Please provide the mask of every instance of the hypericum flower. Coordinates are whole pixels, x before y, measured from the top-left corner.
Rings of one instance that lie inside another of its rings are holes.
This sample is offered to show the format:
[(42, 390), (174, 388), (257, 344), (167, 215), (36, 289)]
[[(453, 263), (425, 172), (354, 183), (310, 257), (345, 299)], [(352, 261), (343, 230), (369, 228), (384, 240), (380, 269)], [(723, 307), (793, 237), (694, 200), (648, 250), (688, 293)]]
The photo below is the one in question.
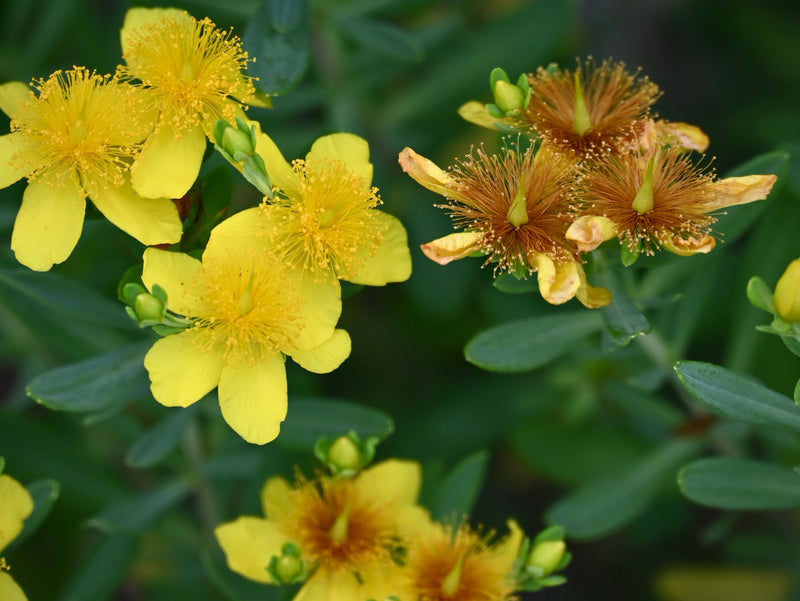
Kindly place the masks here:
[(482, 536), (464, 524), (457, 528), (429, 521), (416, 532), (409, 542), (398, 598), (419, 601), (504, 601), (510, 598), (515, 589), (514, 564), (523, 540), (523, 533), (514, 520), (509, 520), (508, 525), (511, 534), (499, 542), (491, 545), (491, 536)]
[(38, 80), (32, 84), (38, 96), (16, 81), (0, 87), (1, 107), (11, 118), (11, 133), (0, 138), (0, 187), (6, 187), (26, 176), (29, 182), (12, 232), (11, 247), (20, 262), (33, 270), (45, 271), (67, 259), (77, 243), (83, 226), (86, 197), (116, 226), (147, 245), (178, 242), (182, 228), (175, 205), (166, 198), (143, 199), (131, 187), (128, 169), (139, 144), (147, 135), (148, 125), (136, 117), (141, 114), (141, 98), (136, 90), (109, 77), (77, 67), (67, 72), (56, 71), (46, 80)]
[(232, 243), (217, 236), (215, 228), (200, 262), (185, 254), (152, 249), (145, 250), (142, 280), (150, 291), (156, 283), (166, 291), (169, 310), (194, 321), (188, 329), (157, 341), (147, 354), (144, 363), (150, 375), (152, 392), (157, 401), (167, 406), (189, 406), (217, 387), (222, 416), (234, 430), (248, 442), (263, 444), (274, 439), (287, 412), (287, 387), (283, 355), (289, 356), (307, 370), (319, 373), (333, 371), (350, 353), (350, 338), (344, 330), (334, 330), (341, 311), (340, 289), (332, 285), (321, 285), (306, 273), (284, 269), (284, 262), (265, 246), (242, 240)]
[(407, 280), (412, 271), (406, 231), (398, 219), (377, 209), (380, 202), (377, 189), (371, 185), (373, 168), (369, 160), (369, 148), (366, 141), (352, 134), (338, 133), (322, 137), (315, 141), (304, 160), (298, 159), (289, 164), (267, 134), (259, 133), (257, 140), (256, 152), (263, 158), (276, 193), (259, 207), (245, 210), (228, 219), (227, 231), (234, 237), (257, 237), (283, 253), (291, 265), (325, 279), (332, 273), (337, 278), (359, 284), (376, 286)]
[(709, 234), (716, 219), (712, 213), (726, 207), (766, 198), (776, 179), (776, 175), (753, 175), (715, 180), (714, 173), (691, 162), (690, 157), (679, 148), (656, 145), (651, 153), (630, 152), (620, 155), (610, 155), (599, 161), (585, 164), (575, 186), (576, 219), (565, 235), (583, 251), (593, 250), (604, 241), (617, 236), (631, 254), (653, 254), (660, 246), (682, 256), (709, 252), (715, 247), (715, 238)]
[(540, 67), (535, 74), (529, 75), (531, 95), (529, 104), (522, 113), (523, 120), (530, 124), (545, 143), (580, 157), (601, 155), (618, 149), (635, 139), (638, 128), (648, 119), (650, 108), (660, 95), (659, 88), (646, 77), (640, 77), (638, 71), (633, 74), (627, 73), (624, 63), (616, 63), (606, 60), (598, 67), (591, 59), (577, 65), (575, 72), (552, 65), (548, 68)]
[[(31, 495), (19, 482), (7, 475), (0, 473), (0, 557), (4, 548), (21, 532), (24, 520), (32, 513), (34, 505)], [(6, 570), (0, 568), (0, 598), (4, 601), (26, 601), (26, 597), (20, 587)]]
[(254, 86), (245, 73), (248, 57), (242, 50), (239, 38), (218, 29), (208, 18), (198, 21), (183, 11), (175, 9), (130, 8), (126, 14), (121, 33), (121, 42), (126, 65), (121, 68), (123, 74), (143, 90), (158, 113), (154, 129), (132, 167), (133, 186), (142, 196), (180, 198), (185, 194), (197, 178), (206, 145), (206, 136), (211, 137), (214, 125), (220, 118), (232, 123), (242, 103), (257, 104)]
[(773, 301), (777, 315), (789, 322), (800, 322), (800, 259), (793, 259), (789, 264), (777, 283), (775, 288)]
[(564, 236), (572, 220), (570, 191), (573, 177), (573, 163), (562, 155), (542, 149), (536, 152), (530, 147), (523, 152), (508, 147), (501, 155), (489, 155), (481, 148), (446, 173), (429, 160), (406, 148), (400, 153), (399, 161), (403, 170), (419, 183), (452, 201), (445, 205), (436, 205), (450, 212), (456, 229), (464, 230), (422, 245), (423, 252), (431, 259), (442, 265), (479, 251), (487, 257), (484, 265), (495, 262), (495, 271), (507, 271), (523, 278), (537, 271), (540, 293), (551, 304), (561, 304), (576, 296), (587, 307), (605, 306), (611, 300), (606, 289), (589, 287), (580, 261), (578, 250)]
[(230, 569), (252, 580), (267, 584), (276, 584), (267, 569), (273, 558), (281, 556), (285, 543), (294, 543), (311, 576), (294, 599), (306, 601), (324, 601), (330, 599), (382, 599), (394, 592), (397, 550), (405, 541), (403, 534), (405, 525), (419, 522), (424, 510), (415, 505), (420, 485), (420, 466), (411, 461), (389, 460), (370, 467), (353, 478), (320, 478), (313, 481), (299, 480), (293, 487), (280, 477), (269, 479), (262, 490), (261, 499), (265, 518), (244, 516), (215, 528), (215, 535), (226, 556)]

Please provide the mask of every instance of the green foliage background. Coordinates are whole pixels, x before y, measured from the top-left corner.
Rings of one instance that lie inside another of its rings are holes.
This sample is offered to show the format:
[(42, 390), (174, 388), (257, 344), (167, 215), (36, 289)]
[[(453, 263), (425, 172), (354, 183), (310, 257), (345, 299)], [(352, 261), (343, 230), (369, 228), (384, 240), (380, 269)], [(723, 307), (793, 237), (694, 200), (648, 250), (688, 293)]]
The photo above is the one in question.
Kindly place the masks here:
[[(757, 459), (788, 468), (800, 463), (798, 433), (709, 417), (679, 384), (671, 365), (681, 359), (722, 365), (791, 398), (800, 367), (778, 338), (754, 330), (770, 318), (747, 302), (744, 285), (757, 274), (772, 287), (788, 262), (800, 253), (800, 31), (794, 1), (725, 1), (533, 0), (529, 1), (315, 0), (310, 3), (310, 61), (299, 86), (274, 100), (274, 110), (250, 109), (288, 157), (302, 156), (319, 134), (350, 131), (368, 139), (385, 209), (406, 224), (415, 269), (409, 282), (359, 291), (346, 301), (341, 323), (353, 338), (353, 353), (340, 369), (325, 377), (289, 370), (290, 410), (304, 398), (341, 398), (378, 409), (394, 418), (395, 432), (379, 448), (378, 455), (415, 458), (425, 465), (424, 501), (448, 514), (442, 478), (462, 461), (451, 510), (468, 509), (480, 475), (486, 474), (471, 519), (501, 530), (511, 515), (531, 534), (545, 526), (545, 516), (574, 523), (582, 535), (570, 540), (569, 584), (537, 593), (540, 599), (747, 600), (747, 585), (757, 583), (761, 599), (800, 599), (800, 513), (793, 511), (735, 512), (699, 507), (681, 495), (674, 476), (681, 465), (705, 454)], [(652, 325), (652, 333), (616, 348), (599, 318), (579, 306), (550, 307), (536, 294), (503, 294), (475, 259), (440, 267), (423, 258), (418, 245), (450, 232), (449, 218), (432, 205), (440, 200), (399, 171), (396, 154), (406, 145), (444, 165), (481, 143), (496, 145), (497, 136), (460, 121), (455, 109), (470, 98), (489, 102), (488, 72), (501, 65), (512, 77), (553, 61), (568, 67), (585, 55), (617, 58), (648, 75), (665, 93), (656, 106), (661, 116), (698, 125), (709, 135), (717, 171), (723, 176), (753, 157), (776, 151), (760, 163), (779, 169), (779, 182), (768, 201), (731, 209), (719, 225), (726, 238), (708, 257), (643, 259), (616, 282)], [(110, 409), (76, 413), (50, 411), (26, 397), (25, 386), (41, 373), (145, 339), (116, 300), (116, 286), (124, 270), (141, 258), (141, 248), (100, 218), (89, 219), (73, 257), (49, 274), (28, 273), (17, 265), (6, 243), (0, 249), (0, 456), (6, 457), (6, 472), (24, 483), (49, 479), (59, 482), (59, 496), (43, 525), (9, 556), (13, 572), (31, 600), (262, 599), (271, 594), (228, 573), (208, 529), (243, 512), (257, 512), (257, 491), (266, 476), (313, 464), (302, 434), (260, 449), (246, 445), (225, 426), (208, 398), (171, 426), (184, 436), (160, 457), (130, 461), (130, 448), (169, 412), (138, 389)], [(6, 0), (0, 12), (0, 81), (27, 80), (80, 64), (110, 73), (121, 60), (118, 33), (128, 1)], [(516, 319), (574, 315), (588, 324), (557, 355), (522, 373), (490, 373), (465, 360), (464, 347), (479, 331)], [(261, 0), (197, 0), (171, 3), (242, 34)], [(0, 191), (0, 231), (8, 242), (24, 183)], [(258, 202), (257, 193), (238, 176), (213, 180), (233, 187), (234, 209)], [(706, 575), (717, 583), (717, 596), (695, 589)], [(559, 504), (570, 491), (588, 483), (581, 496)], [(725, 593), (732, 577), (745, 578)]]

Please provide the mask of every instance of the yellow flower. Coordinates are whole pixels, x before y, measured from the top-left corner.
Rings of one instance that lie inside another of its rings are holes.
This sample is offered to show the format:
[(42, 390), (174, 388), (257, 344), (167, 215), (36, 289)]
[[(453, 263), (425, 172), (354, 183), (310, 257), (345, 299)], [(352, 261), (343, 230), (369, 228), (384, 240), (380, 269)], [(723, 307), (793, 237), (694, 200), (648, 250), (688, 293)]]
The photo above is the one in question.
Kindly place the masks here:
[(412, 271), (406, 231), (398, 219), (375, 208), (380, 204), (377, 188), (371, 186), (373, 168), (369, 160), (369, 148), (366, 141), (352, 134), (338, 133), (322, 137), (315, 141), (304, 160), (298, 159), (290, 165), (267, 134), (259, 133), (255, 150), (263, 159), (276, 192), (275, 197), (258, 207), (242, 211), (227, 220), (232, 238), (255, 237), (273, 246), (286, 256), (295, 268), (311, 272), (319, 279), (333, 277), (359, 284), (376, 286), (407, 280)]
[(443, 265), (477, 251), (487, 256), (485, 264), (496, 262), (495, 271), (507, 271), (523, 278), (537, 272), (540, 293), (551, 304), (561, 304), (576, 296), (587, 307), (605, 306), (611, 301), (606, 289), (589, 287), (575, 245), (563, 237), (572, 220), (570, 192), (573, 176), (573, 163), (562, 155), (542, 149), (537, 153), (530, 146), (524, 153), (508, 147), (502, 155), (488, 155), (482, 148), (446, 172), (408, 147), (401, 152), (399, 161), (403, 170), (419, 183), (450, 200), (448, 204), (439, 206), (451, 214), (456, 229), (464, 230), (422, 245), (423, 252), (431, 259)]
[(590, 59), (583, 64), (579, 62), (574, 72), (554, 66), (546, 68), (540, 67), (535, 74), (528, 75), (531, 92), (530, 102), (522, 114), (523, 120), (533, 128), (546, 144), (580, 157), (594, 157), (619, 149), (635, 139), (640, 128), (649, 116), (650, 108), (660, 95), (659, 88), (646, 77), (639, 77), (638, 71), (632, 75), (626, 71), (624, 63), (616, 63), (606, 60), (599, 67)]
[(284, 264), (268, 247), (250, 240), (231, 241), (219, 237), (215, 228), (200, 261), (184, 254), (149, 248), (144, 253), (143, 281), (150, 291), (156, 283), (166, 290), (169, 310), (193, 320), (193, 325), (179, 334), (170, 335), (156, 342), (145, 358), (154, 397), (163, 405), (187, 407), (217, 387), (222, 416), (236, 432), (250, 443), (263, 444), (275, 439), (287, 411), (287, 388), (284, 361), (285, 354), (310, 372), (325, 373), (337, 368), (350, 353), (350, 338), (344, 330), (334, 330), (341, 311), (340, 289), (331, 282), (318, 283), (307, 273), (285, 269)]
[(523, 533), (514, 520), (508, 520), (510, 535), (495, 544), (490, 544), (490, 537), (480, 535), (463, 523), (458, 529), (433, 522), (421, 523), (411, 539), (407, 551), (405, 566), (401, 578), (400, 589), (397, 594), (398, 598), (419, 601), (503, 601), (510, 598), (515, 588), (513, 567), (523, 539)]
[(147, 124), (141, 120), (141, 99), (136, 90), (111, 78), (78, 67), (66, 72), (56, 71), (46, 80), (32, 83), (38, 97), (17, 81), (0, 86), (0, 106), (11, 118), (11, 133), (0, 138), (0, 187), (5, 187), (26, 176), (29, 182), (13, 230), (11, 246), (20, 262), (34, 270), (45, 271), (68, 258), (79, 239), (83, 224), (86, 196), (116, 226), (147, 245), (178, 242), (182, 228), (175, 205), (166, 198), (143, 199), (131, 187), (128, 169), (138, 145), (147, 135)]
[[(33, 501), (29, 493), (19, 482), (7, 475), (0, 473), (0, 558), (4, 548), (22, 531), (23, 521), (33, 512)], [(0, 598), (4, 601), (26, 601), (26, 597), (21, 589), (7, 571), (0, 567)]]
[(800, 322), (800, 259), (796, 259), (790, 262), (783, 274), (776, 284), (773, 300), (776, 312), (783, 319), (790, 322)]
[(256, 104), (253, 84), (245, 74), (247, 54), (242, 51), (240, 39), (219, 29), (208, 19), (198, 21), (183, 11), (176, 9), (130, 8), (127, 13), (121, 32), (121, 44), (126, 65), (121, 68), (123, 74), (145, 92), (150, 103), (159, 113), (153, 130), (131, 170), (134, 187), (142, 196), (180, 198), (185, 194), (197, 178), (206, 145), (206, 136), (211, 137), (214, 125), (219, 118), (231, 122), (243, 103)]
[(679, 148), (656, 145), (652, 151), (642, 154), (634, 152), (606, 156), (602, 161), (585, 164), (576, 185), (575, 199), (577, 208), (576, 219), (565, 236), (574, 242), (581, 251), (591, 251), (605, 240), (616, 236), (633, 253), (644, 252), (651, 255), (659, 246), (682, 256), (709, 252), (715, 247), (715, 240), (710, 234), (712, 225), (716, 222), (713, 211), (766, 198), (776, 179), (776, 175), (754, 175), (715, 180), (714, 174), (691, 162), (689, 156)]
[(299, 480), (293, 487), (281, 478), (270, 478), (262, 489), (261, 498), (265, 518), (245, 516), (216, 527), (215, 534), (232, 570), (254, 581), (273, 585), (267, 569), (272, 558), (280, 556), (283, 545), (290, 541), (299, 548), (302, 560), (308, 564), (310, 576), (294, 601), (349, 601), (384, 598), (393, 593), (399, 568), (395, 562), (396, 551), (404, 542), (404, 525), (418, 522), (423, 511), (415, 505), (420, 485), (420, 466), (412, 461), (389, 460), (370, 467), (353, 478), (320, 478), (314, 481)]

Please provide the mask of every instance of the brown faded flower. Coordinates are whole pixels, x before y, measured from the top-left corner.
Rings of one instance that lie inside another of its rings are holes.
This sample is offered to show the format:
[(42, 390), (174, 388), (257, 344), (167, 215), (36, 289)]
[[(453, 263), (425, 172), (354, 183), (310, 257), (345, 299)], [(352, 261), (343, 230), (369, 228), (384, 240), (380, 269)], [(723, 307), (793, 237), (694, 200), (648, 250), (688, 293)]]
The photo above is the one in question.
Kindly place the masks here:
[(620, 155), (609, 155), (601, 161), (583, 164), (575, 189), (578, 217), (568, 230), (566, 237), (584, 251), (592, 250), (605, 240), (617, 236), (633, 255), (643, 252), (650, 254), (661, 247), (681, 255), (710, 252), (716, 244), (710, 230), (717, 219), (713, 213), (719, 209), (766, 198), (776, 179), (776, 175), (754, 175), (716, 180), (712, 170), (692, 162), (690, 156), (677, 147), (657, 146), (649, 153), (630, 152)]
[(400, 165), (419, 183), (451, 201), (438, 206), (448, 211), (458, 232), (422, 245), (423, 252), (431, 259), (442, 265), (478, 252), (486, 256), (484, 265), (495, 262), (495, 273), (506, 271), (518, 277), (525, 277), (537, 271), (540, 291), (548, 303), (561, 304), (576, 296), (587, 306), (601, 306), (609, 301), (606, 290), (589, 288), (579, 260), (579, 250), (563, 236), (571, 223), (570, 204), (570, 190), (573, 177), (573, 163), (563, 155), (543, 150), (535, 153), (533, 146), (523, 151), (508, 146), (499, 154), (489, 154), (481, 147), (446, 172), (408, 147), (400, 154)]
[(629, 73), (622, 62), (614, 63), (606, 59), (599, 67), (590, 59), (583, 63), (579, 62), (574, 72), (552, 65), (548, 68), (540, 67), (535, 74), (529, 74), (531, 93), (530, 101), (522, 116), (538, 134), (545, 143), (579, 157), (596, 157), (623, 147), (636, 138), (637, 132), (648, 118), (651, 107), (660, 95), (658, 87), (645, 76), (640, 76), (639, 71)]

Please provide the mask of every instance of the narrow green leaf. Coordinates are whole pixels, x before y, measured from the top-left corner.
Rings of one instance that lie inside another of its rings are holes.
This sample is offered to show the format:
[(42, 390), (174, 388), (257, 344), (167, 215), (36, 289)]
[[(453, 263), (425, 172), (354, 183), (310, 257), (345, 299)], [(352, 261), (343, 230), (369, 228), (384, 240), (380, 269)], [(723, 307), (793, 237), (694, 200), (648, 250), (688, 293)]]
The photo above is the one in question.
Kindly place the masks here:
[(424, 49), (419, 43), (398, 26), (365, 18), (343, 20), (338, 23), (344, 33), (354, 41), (366, 49), (393, 61), (401, 63), (409, 63), (421, 61), (424, 56)]
[(800, 409), (791, 399), (738, 374), (714, 364), (690, 361), (677, 362), (674, 368), (683, 386), (696, 398), (716, 414), (727, 418), (754, 423), (765, 424), (800, 431)]
[(452, 518), (456, 523), (470, 514), (480, 492), (486, 472), (489, 456), (487, 451), (481, 450), (465, 458), (450, 470), (439, 483), (430, 509), (432, 517), (437, 520)]
[(310, 55), (310, 28), (307, 0), (264, 0), (255, 14), (248, 22), (242, 40), (244, 49), (256, 60), (248, 65), (248, 74), (258, 78), (257, 87), (268, 95), (281, 95), (298, 84), (308, 67)]
[(800, 507), (800, 475), (791, 469), (765, 462), (735, 458), (719, 457), (699, 459), (683, 467), (678, 474), (678, 483), (683, 494), (694, 502), (706, 506), (732, 510), (751, 510), (790, 509)]
[(107, 507), (98, 514), (88, 520), (88, 525), (109, 533), (120, 532), (126, 532), (133, 533), (142, 532), (148, 528), (162, 515), (173, 506), (180, 502), (189, 491), (187, 484), (182, 481), (173, 481), (146, 492), (130, 497)]
[(60, 488), (57, 481), (50, 479), (34, 481), (25, 487), (33, 499), (34, 507), (33, 512), (24, 520), (23, 528), (19, 535), (13, 539), (9, 545), (4, 551), (10, 551), (19, 545), (36, 531), (49, 514), (53, 506), (59, 495)]
[(57, 601), (106, 601), (110, 599), (126, 576), (135, 552), (135, 539), (129, 535), (117, 534), (105, 538), (90, 552), (67, 585)]
[(196, 413), (200, 403), (196, 403), (185, 408), (172, 408), (164, 418), (138, 438), (126, 454), (125, 461), (127, 465), (137, 468), (150, 467), (157, 464), (167, 456), (176, 446), (187, 424)]
[(280, 446), (300, 450), (312, 450), (317, 440), (323, 436), (333, 438), (344, 435), (353, 430), (363, 439), (369, 436), (377, 436), (382, 439), (388, 436), (395, 429), (391, 418), (379, 410), (345, 401), (333, 399), (299, 398), (290, 398), (287, 417), (275, 442)]
[(548, 523), (562, 525), (570, 537), (582, 540), (595, 539), (617, 530), (641, 514), (661, 488), (674, 477), (679, 467), (690, 457), (698, 452), (702, 443), (695, 439), (677, 439), (669, 442), (651, 452), (632, 465), (620, 472), (586, 484), (559, 501), (547, 510), (545, 518)]
[(75, 364), (57, 368), (36, 377), (26, 388), (28, 394), (38, 402), (53, 410), (76, 412), (92, 412), (104, 410), (142, 396), (149, 394), (149, 380), (143, 365), (144, 356), (151, 345), (152, 341), (127, 346), (116, 351)]
[(596, 312), (585, 312), (551, 315), (510, 322), (480, 332), (467, 343), (464, 353), (467, 361), (489, 371), (504, 372), (524, 372), (546, 364), (560, 355), (579, 340), (599, 330), (602, 324), (602, 318)]
[[(794, 389), (794, 393), (793, 395), (794, 401), (796, 405), (800, 405), (800, 379), (798, 379)], [(1, 473), (2, 469), (0, 469)]]
[(618, 273), (611, 269), (605, 268), (596, 270), (594, 284), (608, 289), (612, 296), (611, 304), (600, 309), (607, 330), (615, 346), (624, 347), (635, 337), (646, 334), (651, 331), (651, 324), (644, 314), (637, 308), (634, 302), (628, 294), (619, 277)]

